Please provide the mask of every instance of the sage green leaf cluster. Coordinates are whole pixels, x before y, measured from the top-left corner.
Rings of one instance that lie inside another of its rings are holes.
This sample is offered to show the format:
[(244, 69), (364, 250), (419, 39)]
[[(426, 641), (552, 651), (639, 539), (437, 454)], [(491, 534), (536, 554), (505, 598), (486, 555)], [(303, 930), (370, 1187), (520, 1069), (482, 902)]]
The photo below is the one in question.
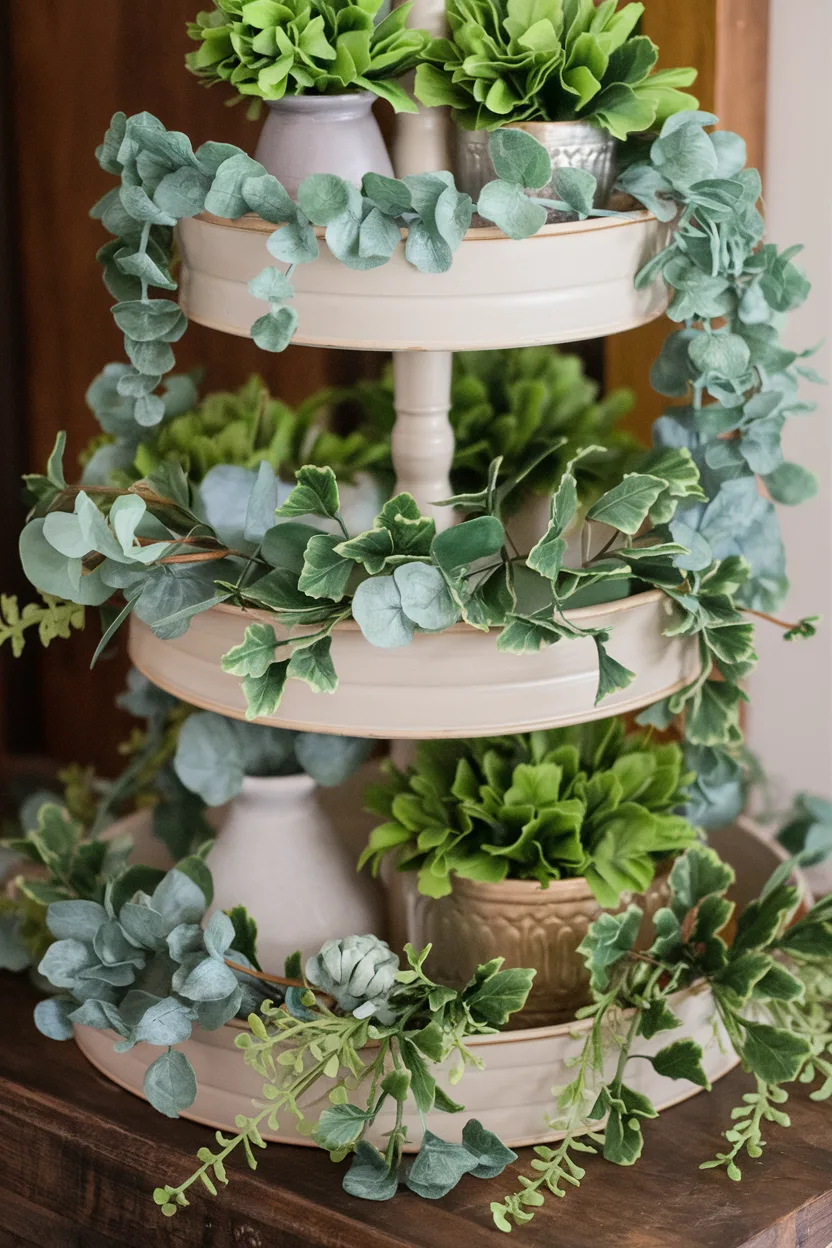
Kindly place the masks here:
[[(449, 1142), (426, 1129), (415, 1161), (404, 1161), (403, 1148), (408, 1137), (403, 1114), (408, 1102), (423, 1117), (434, 1109), (457, 1114), (465, 1108), (450, 1097), (437, 1077), (440, 1065), (454, 1053), (457, 1060), (449, 1079), (456, 1084), (467, 1066), (480, 1064), (466, 1044), (471, 1037), (496, 1032), (525, 1003), (535, 971), (528, 969), (503, 970), (500, 957), (480, 967), (461, 991), (431, 981), (423, 968), (431, 949), (404, 948), (408, 966), (400, 970), (397, 956), (374, 936), (355, 936), (327, 943), (307, 964), (307, 980), (314, 991), (288, 987), (284, 1009), (267, 1001), (248, 1017), (249, 1030), (235, 1040), (247, 1063), (262, 1078), (264, 1107), (236, 1119), (238, 1135), (216, 1134), (218, 1150), (199, 1149), (200, 1167), (182, 1183), (156, 1188), (153, 1199), (167, 1217), (189, 1203), (186, 1193), (198, 1182), (216, 1196), (215, 1180), (227, 1182), (225, 1163), (241, 1147), (251, 1168), (257, 1168), (253, 1148), (262, 1147), (261, 1124), (276, 1132), (290, 1118), (336, 1161), (352, 1158), (342, 1184), (349, 1196), (382, 1202), (394, 1198), (401, 1183), (423, 1199), (439, 1200), (467, 1176), (486, 1180), (498, 1177), (517, 1156), (475, 1118), (463, 1125), (460, 1143)], [(365, 1138), (383, 1106), (393, 1103), (396, 1116), (382, 1152)], [(328, 1096), (302, 1096), (317, 1091), (320, 1079), (327, 1079)], [(332, 1010), (323, 1000), (322, 990), (337, 998)], [(287, 965), (287, 976), (299, 970)]]
[(447, 0), (449, 37), (430, 41), (416, 75), (416, 96), (425, 105), (449, 105), (458, 124), (465, 129), (491, 129), (514, 122), (588, 121), (623, 141), (632, 133), (660, 128), (668, 117), (697, 106), (697, 100), (681, 89), (690, 86), (697, 76), (694, 69), (655, 70), (659, 50), (649, 38), (634, 33), (646, 5), (629, 2), (619, 9), (617, 0), (524, 0)]
[[(740, 603), (769, 612), (781, 603), (789, 586), (775, 503), (791, 505), (813, 496), (817, 485), (811, 472), (784, 459), (780, 437), (787, 418), (813, 410), (797, 396), (801, 380), (820, 380), (802, 361), (810, 353), (786, 349), (780, 342), (781, 315), (803, 304), (810, 284), (794, 261), (800, 247), (780, 252), (774, 244), (763, 244), (764, 223), (757, 206), (762, 192), (759, 173), (745, 167), (745, 144), (737, 135), (702, 128), (717, 121), (711, 114), (688, 114), (671, 119), (651, 148), (650, 162), (633, 164), (618, 183), (664, 219), (676, 221), (669, 245), (638, 274), (637, 285), (644, 286), (661, 273), (674, 292), (668, 313), (681, 327), (668, 337), (650, 375), (655, 390), (677, 401), (653, 427), (657, 446), (687, 446), (698, 466), (707, 501), (680, 509), (670, 527), (675, 539), (692, 551), (679, 565), (695, 573), (715, 559), (743, 556), (752, 571), (750, 580), (738, 593)], [(759, 495), (757, 477), (764, 481), (769, 498)]]
[(188, 791), (197, 795), (209, 806), (221, 806), (239, 794), (246, 776), (280, 776), (308, 773), (320, 786), (335, 786), (344, 782), (369, 754), (372, 743), (364, 739), (324, 734), (302, 733), (236, 721), (213, 712), (199, 711), (189, 715), (179, 729), (173, 766), (176, 776)]
[(412, 3), (401, 4), (379, 21), (383, 0), (264, 0), (216, 0), (215, 9), (199, 13), (187, 32), (201, 46), (186, 56), (187, 67), (207, 85), (226, 83), (241, 96), (253, 100), (255, 117), (260, 101), (277, 101), (286, 96), (345, 93), (362, 89), (388, 101), (396, 111), (416, 112), (416, 106), (396, 80), (415, 66), (429, 38), (426, 31), (405, 28)]
[[(539, 460), (506, 502), (507, 511), (519, 505), (530, 491), (537, 495), (551, 495), (573, 455), (582, 447), (600, 445), (606, 453), (580, 459), (576, 469), (581, 501), (588, 502), (619, 479), (626, 467), (631, 466), (638, 443), (617, 425), (635, 403), (631, 392), (622, 388), (600, 397), (598, 384), (586, 376), (582, 357), (549, 347), (454, 353), (449, 417), (455, 441), (451, 478), (455, 494), (477, 491), (487, 477), (490, 464), (499, 457), (508, 476), (518, 474), (531, 460)], [(380, 381), (360, 382), (351, 390), (364, 415), (364, 429), (368, 437), (388, 442), (395, 419), (391, 371)]]
[(35, 1021), (41, 1032), (55, 1039), (71, 1039), (76, 1024), (117, 1032), (116, 1050), (124, 1053), (140, 1042), (163, 1047), (165, 1051), (147, 1068), (144, 1081), (144, 1095), (157, 1110), (173, 1118), (193, 1103), (197, 1089), (195, 1074), (187, 1057), (171, 1047), (189, 1039), (194, 1023), (206, 1030), (216, 1030), (239, 1012), (246, 1014), (264, 998), (256, 980), (227, 966), (227, 958), (239, 963), (246, 956), (232, 949), (236, 926), (226, 914), (217, 911), (203, 929), (200, 924), (213, 896), (212, 877), (201, 857), (189, 857), (168, 872), (144, 866), (129, 867), (109, 880), (102, 902), (89, 900), (58, 900), (49, 905), (46, 922), (54, 939), (37, 969), (62, 994), (40, 1002), (35, 1009)]
[(622, 719), (613, 719), (583, 726), (501, 738), (418, 743), (415, 763), (404, 772), (388, 762), (386, 781), (368, 790), (368, 809), (385, 820), (373, 832), (359, 863), (377, 869), (386, 854), (392, 852), (398, 869), (418, 872), (418, 891), (435, 898), (451, 893), (453, 876), (496, 883), (506, 879), (536, 879), (544, 887), (558, 879), (585, 878), (601, 906), (615, 907), (622, 892), (641, 893), (652, 883), (658, 862), (696, 841), (696, 829), (675, 812), (685, 800), (690, 776), (683, 773), (682, 751), (677, 744), (653, 745), (645, 735), (627, 734)]
[[(732, 1114), (723, 1149), (701, 1168), (724, 1168), (730, 1180), (741, 1180), (740, 1157), (761, 1158), (770, 1126), (789, 1127), (787, 1085), (797, 1081), (816, 1085), (811, 1099), (825, 1102), (832, 1094), (832, 904), (825, 898), (796, 922), (801, 892), (790, 878), (793, 862), (784, 863), (737, 917), (727, 895), (735, 874), (711, 849), (695, 844), (676, 860), (670, 875), (671, 902), (653, 916), (654, 939), (645, 956), (633, 951), (644, 914), (635, 904), (619, 915), (603, 914), (593, 925), (580, 947), (590, 975), (594, 1004), (583, 1012), (592, 1022), (571, 1082), (559, 1090), (554, 1125), (566, 1132), (559, 1146), (536, 1148), (531, 1174), (520, 1176), (520, 1188), (491, 1207), (496, 1226), (505, 1231), (530, 1221), (548, 1191), (560, 1197), (585, 1178), (579, 1155), (598, 1153), (618, 1165), (633, 1165), (642, 1153), (645, 1126), (659, 1115), (649, 1098), (626, 1082), (632, 1060), (649, 1061), (658, 1075), (710, 1090), (702, 1047), (689, 1037), (662, 1044), (658, 1037), (683, 1025), (673, 995), (697, 983), (710, 986), (722, 1032), (755, 1082)], [(613, 1028), (617, 1061), (610, 1063), (609, 1036)], [(735, 919), (735, 933), (729, 946), (724, 937)]]
[[(356, 475), (389, 460), (388, 447), (373, 443), (359, 431), (343, 435), (332, 429), (332, 415), (346, 392), (331, 387), (315, 392), (295, 408), (272, 396), (262, 379), (254, 373), (237, 392), (212, 392), (199, 400), (195, 390), (187, 410), (167, 413), (156, 427), (147, 428), (137, 424), (128, 409), (123, 423), (117, 416), (125, 404), (117, 389), (117, 380), (126, 370), (124, 365), (109, 365), (88, 389), (87, 400), (104, 434), (92, 440), (81, 457), (85, 485), (128, 485), (150, 474), (166, 461), (179, 464), (193, 485), (199, 485), (212, 468), (228, 464), (254, 471), (264, 461), (286, 481), (305, 463), (330, 466), (346, 483)], [(172, 377), (169, 382), (179, 382), (182, 377)]]

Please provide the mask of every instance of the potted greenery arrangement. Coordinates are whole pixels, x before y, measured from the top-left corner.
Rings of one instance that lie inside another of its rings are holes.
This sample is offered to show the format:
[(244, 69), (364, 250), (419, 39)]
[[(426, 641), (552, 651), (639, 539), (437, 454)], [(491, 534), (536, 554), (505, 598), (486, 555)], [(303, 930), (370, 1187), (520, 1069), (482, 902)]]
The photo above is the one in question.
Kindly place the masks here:
[[(599, 385), (587, 376), (582, 357), (551, 346), (454, 353), (449, 419), (454, 433), (454, 456), (450, 475), (455, 494), (475, 493), (487, 479), (490, 465), (499, 458), (509, 477), (519, 476), (530, 462), (535, 465), (505, 498), (503, 516), (508, 536), (518, 551), (528, 552), (544, 534), (549, 522), (550, 498), (567, 466), (581, 447), (595, 446), (599, 450), (580, 459), (574, 467), (581, 512), (635, 464), (639, 446), (633, 437), (617, 426), (633, 406), (633, 393), (623, 388), (599, 397)], [(388, 371), (380, 381), (360, 381), (351, 392), (364, 414), (367, 439), (388, 446), (395, 419), (392, 374)], [(577, 559), (578, 551), (573, 547), (566, 558)], [(572, 528), (580, 529), (580, 517)]]
[(366, 0), (362, 5), (330, 3), (326, 0), (217, 0), (215, 9), (200, 13), (189, 27), (189, 35), (201, 45), (185, 59), (189, 69), (209, 85), (224, 81), (255, 104), (255, 114), (264, 101), (270, 111), (254, 157), (268, 171), (279, 177), (292, 197), (305, 177), (312, 174), (336, 174), (357, 184), (368, 171), (392, 177), (392, 166), (372, 108), (375, 97), (387, 100), (396, 111), (416, 112), (416, 106), (397, 80), (415, 66), (428, 38), (427, 32), (404, 28), (411, 4), (403, 4), (378, 21), (384, 0)]
[(217, 391), (200, 397), (194, 376), (177, 374), (170, 377), (159, 421), (152, 424), (138, 422), (123, 392), (125, 366), (111, 363), (94, 379), (87, 391), (87, 403), (101, 429), (81, 454), (82, 484), (127, 486), (158, 469), (163, 462), (179, 463), (192, 485), (199, 486), (211, 469), (224, 464), (255, 471), (261, 462), (268, 462), (275, 473), (290, 481), (303, 463), (331, 466), (343, 482), (365, 484), (367, 472), (388, 471), (389, 448), (357, 430), (342, 435), (335, 430), (333, 414), (341, 401), (352, 397), (350, 389), (325, 388), (311, 394), (295, 408), (271, 394), (263, 380), (253, 373), (236, 392)]
[[(297, 469), (306, 462), (329, 466), (341, 475), (344, 513), (356, 532), (369, 525), (389, 491), (389, 446), (357, 430), (342, 436), (333, 429), (333, 411), (341, 400), (350, 397), (350, 391), (330, 387), (313, 393), (295, 409), (271, 395), (262, 379), (253, 374), (237, 392), (215, 392), (200, 398), (191, 375), (173, 375), (168, 382), (158, 420), (153, 425), (136, 419), (133, 402), (123, 394), (124, 377), (131, 371), (124, 365), (110, 364), (94, 379), (87, 391), (87, 402), (102, 430), (81, 453), (83, 486), (127, 487), (170, 464), (182, 469), (192, 487), (200, 517), (228, 533), (230, 541), (244, 540), (245, 515), (261, 464), (267, 464), (276, 482), (276, 500), (283, 501), (289, 494)], [(310, 516), (310, 524), (322, 524)]]
[[(633, 34), (645, 8), (643, 3), (629, 3), (618, 9), (618, 0), (606, 0), (597, 7), (593, 0), (547, 0), (530, 8), (517, 0), (447, 0), (450, 37), (431, 40), (416, 73), (416, 96), (425, 105), (449, 105), (458, 127), (456, 170), (458, 186), (475, 199), (496, 174), (489, 150), (489, 131), (506, 126), (527, 131), (545, 147), (554, 169), (577, 168), (593, 174), (597, 180), (594, 206), (604, 208), (618, 173), (617, 143), (634, 133), (661, 129), (668, 117), (681, 110), (694, 109), (698, 102), (682, 89), (695, 81), (695, 69), (654, 70), (659, 51), (648, 37)], [(556, 199), (553, 180), (547, 182), (537, 194)], [(570, 214), (550, 208), (549, 221), (570, 219)]]
[(386, 854), (393, 854), (399, 871), (409, 872), (414, 885), (407, 889), (408, 938), (417, 946), (434, 945), (433, 967), (449, 984), (464, 983), (477, 965), (501, 954), (509, 966), (535, 966), (538, 971), (522, 1021), (530, 1027), (571, 1018), (588, 999), (588, 980), (577, 949), (592, 923), (604, 910), (614, 910), (636, 896), (648, 918), (666, 902), (667, 868), (675, 855), (697, 841), (697, 831), (678, 811), (685, 801), (688, 781), (678, 744), (653, 744), (649, 734), (628, 734), (620, 718), (575, 727), (501, 738), (419, 743), (415, 763), (404, 771), (387, 762), (385, 781), (367, 789), (367, 807), (386, 821), (375, 829), (359, 862), (376, 870)]

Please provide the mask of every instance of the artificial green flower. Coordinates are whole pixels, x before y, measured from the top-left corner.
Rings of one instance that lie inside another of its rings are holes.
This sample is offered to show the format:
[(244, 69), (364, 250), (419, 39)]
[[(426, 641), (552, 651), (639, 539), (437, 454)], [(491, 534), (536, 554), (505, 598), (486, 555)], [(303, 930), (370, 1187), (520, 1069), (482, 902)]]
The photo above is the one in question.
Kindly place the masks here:
[(593, 0), (447, 0), (450, 37), (431, 40), (416, 75), (416, 96), (425, 105), (451, 105), (455, 121), (464, 129), (492, 129), (517, 121), (589, 121), (623, 141), (631, 133), (659, 129), (670, 115), (698, 105), (694, 97), (680, 89), (692, 85), (697, 73), (693, 68), (655, 71), (658, 49), (649, 38), (634, 33), (645, 7), (643, 3), (628, 3), (618, 10), (618, 0), (604, 0), (597, 7)]
[(383, 0), (265, 0), (217, 0), (214, 10), (199, 13), (187, 31), (201, 46), (186, 57), (187, 67), (206, 83), (227, 82), (242, 97), (254, 97), (255, 114), (262, 101), (276, 101), (288, 96), (317, 93), (334, 94), (365, 89), (389, 102), (396, 111), (415, 112), (417, 107), (395, 79), (414, 67), (429, 39), (427, 32), (404, 27), (412, 4), (405, 3), (377, 22)]
[(451, 893), (451, 876), (496, 883), (506, 879), (537, 879), (544, 888), (553, 880), (584, 877), (601, 905), (614, 908), (623, 892), (641, 893), (650, 885), (660, 860), (696, 842), (697, 830), (676, 811), (686, 801), (686, 786), (694, 777), (684, 774), (682, 752), (676, 744), (653, 744), (646, 734), (627, 734), (622, 718), (581, 726), (499, 738), (419, 742), (415, 764), (404, 772), (387, 763), (387, 780), (367, 790), (367, 808), (386, 820), (374, 830), (359, 862), (377, 869), (386, 852), (394, 852), (399, 869), (418, 871), (418, 891), (436, 898)]

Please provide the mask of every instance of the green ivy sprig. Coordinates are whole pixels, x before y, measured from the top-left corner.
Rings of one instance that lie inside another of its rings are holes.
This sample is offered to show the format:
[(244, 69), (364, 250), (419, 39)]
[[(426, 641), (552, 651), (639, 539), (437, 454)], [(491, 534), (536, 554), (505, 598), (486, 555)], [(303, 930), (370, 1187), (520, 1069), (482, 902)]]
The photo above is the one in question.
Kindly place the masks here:
[[(362, 1199), (383, 1200), (393, 1198), (401, 1182), (422, 1198), (440, 1199), (465, 1176), (496, 1178), (517, 1156), (475, 1119), (464, 1124), (461, 1144), (449, 1143), (426, 1130), (417, 1159), (405, 1169), (402, 1152), (408, 1136), (403, 1121), (404, 1106), (411, 1097), (421, 1117), (435, 1109), (455, 1114), (464, 1108), (449, 1097), (430, 1070), (456, 1052), (460, 1061), (451, 1081), (457, 1082), (467, 1064), (479, 1064), (466, 1046), (466, 1038), (498, 1031), (525, 1001), (535, 972), (527, 969), (501, 970), (502, 958), (481, 966), (463, 990), (449, 989), (429, 979), (423, 968), (430, 946), (420, 952), (406, 945), (407, 968), (397, 971), (398, 958), (372, 936), (329, 942), (307, 966), (306, 977), (312, 988), (277, 1006), (267, 1001), (248, 1020), (250, 1032), (236, 1038), (248, 1064), (261, 1076), (266, 1107), (254, 1117), (237, 1119), (239, 1134), (230, 1140), (217, 1132), (220, 1153), (200, 1149), (201, 1166), (180, 1185), (157, 1188), (153, 1197), (168, 1217), (188, 1202), (185, 1193), (198, 1180), (215, 1195), (214, 1177), (225, 1183), (225, 1161), (242, 1143), (250, 1167), (257, 1164), (250, 1145), (262, 1145), (261, 1123), (279, 1132), (282, 1114), (292, 1116), (300, 1133), (310, 1136), (337, 1162), (352, 1154), (352, 1164), (343, 1181), (345, 1191)], [(395, 1120), (382, 1153), (365, 1138), (388, 1100), (395, 1104)], [(328, 1105), (310, 1118), (300, 1099), (323, 1078), (329, 1080)], [(317, 990), (323, 983), (341, 1009), (349, 1009), (383, 987), (383, 992), (343, 1017), (320, 1000)]]
[[(222, 601), (269, 611), (287, 632), (280, 639), (270, 623), (248, 625), (243, 642), (223, 656), (223, 669), (242, 678), (251, 719), (274, 714), (288, 678), (302, 679), (317, 692), (334, 691), (338, 680), (330, 656), (332, 630), (351, 616), (371, 644), (386, 647), (408, 644), (418, 630), (438, 631), (462, 622), (480, 630), (499, 627), (498, 649), (521, 654), (573, 637), (592, 637), (599, 657), (598, 701), (634, 677), (607, 653), (608, 631), (575, 626), (563, 613), (607, 582), (638, 582), (667, 589), (686, 588), (674, 561), (686, 548), (666, 540), (668, 522), (682, 499), (701, 497), (697, 471), (687, 450), (651, 453), (642, 473), (630, 473), (593, 503), (586, 516), (615, 530), (605, 548), (579, 568), (563, 567), (564, 535), (578, 513), (577, 485), (571, 461), (553, 498), (547, 532), (525, 558), (510, 551), (499, 510), (525, 473), (501, 481), (499, 460), (494, 462), (486, 490), (446, 500), (446, 505), (463, 507), (471, 517), (440, 533), (407, 493), (386, 502), (369, 530), (351, 536), (344, 520), (336, 477), (330, 468), (302, 467), (286, 500), (275, 508), (278, 484), (269, 464), (262, 464), (246, 499), (245, 549), (230, 545), (195, 513), (190, 488), (179, 465), (167, 463), (145, 480), (124, 489), (66, 487), (38, 478), (38, 502), (20, 543), (26, 573), (41, 590), (99, 606), (120, 589), (125, 605), (107, 626), (99, 651), (133, 610), (163, 638), (181, 635), (194, 615)], [(675, 596), (683, 612), (700, 612), (695, 589)], [(735, 646), (738, 662), (750, 656), (751, 632), (742, 632)], [(688, 628), (711, 637), (705, 621), (697, 615)], [(325, 521), (331, 532), (320, 532), (309, 521)]]
[[(802, 920), (793, 921), (800, 902), (799, 889), (788, 881), (793, 861), (780, 867), (758, 897), (741, 912), (731, 945), (722, 938), (735, 906), (726, 898), (735, 874), (713, 851), (696, 845), (677, 861), (670, 876), (671, 904), (654, 915), (655, 940), (644, 954), (632, 950), (643, 915), (636, 905), (617, 915), (604, 914), (593, 926), (580, 948), (591, 976), (593, 1003), (577, 1014), (593, 1021), (570, 1085), (557, 1090), (559, 1115), (552, 1123), (566, 1132), (559, 1147), (537, 1147), (531, 1176), (520, 1176), (519, 1190), (491, 1206), (496, 1225), (504, 1231), (529, 1220), (544, 1200), (544, 1188), (562, 1197), (564, 1183), (577, 1187), (585, 1175), (572, 1152), (601, 1152), (606, 1160), (622, 1165), (635, 1164), (643, 1148), (643, 1124), (658, 1115), (648, 1098), (625, 1084), (628, 1063), (638, 1058), (650, 1061), (658, 1074), (710, 1088), (702, 1063), (702, 1048), (691, 1039), (676, 1040), (653, 1054), (639, 1053), (639, 1043), (682, 1025), (671, 1000), (674, 993), (705, 980), (713, 992), (724, 1035), (755, 1080), (755, 1090), (744, 1095), (725, 1134), (728, 1147), (701, 1168), (724, 1167), (731, 1180), (740, 1181), (739, 1155), (762, 1156), (764, 1123), (788, 1127), (786, 1086), (795, 1081), (820, 1083), (811, 1098), (818, 1101), (832, 1097), (832, 1020), (829, 961), (832, 956), (832, 905), (828, 898), (816, 904)], [(612, 1078), (607, 1061), (611, 1045), (619, 1054)]]

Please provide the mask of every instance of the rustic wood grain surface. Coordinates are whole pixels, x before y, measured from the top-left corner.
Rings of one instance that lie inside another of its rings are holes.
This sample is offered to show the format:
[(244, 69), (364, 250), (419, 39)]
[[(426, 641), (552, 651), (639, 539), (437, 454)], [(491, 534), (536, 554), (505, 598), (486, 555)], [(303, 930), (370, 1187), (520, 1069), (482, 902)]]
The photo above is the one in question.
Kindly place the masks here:
[[(184, 1121), (168, 1121), (97, 1074), (71, 1042), (59, 1044), (38, 1036), (30, 1019), (35, 993), (22, 978), (3, 975), (0, 986), (0, 1248), (343, 1248), (494, 1248), (503, 1241), (491, 1223), (488, 1204), (510, 1190), (511, 1175), (489, 1182), (467, 1179), (444, 1201), (432, 1204), (405, 1192), (389, 1203), (358, 1202), (341, 1191), (339, 1170), (319, 1151), (270, 1144), (255, 1175), (235, 1163), (230, 1184), (216, 1200), (198, 1191), (190, 1208), (165, 1221), (150, 1200), (153, 1186), (180, 1180), (190, 1173), (196, 1149), (212, 1142), (209, 1131)], [(724, 1079), (711, 1095), (699, 1095), (647, 1125), (645, 1156), (634, 1169), (620, 1169), (589, 1157), (584, 1187), (561, 1201), (552, 1200), (511, 1242), (533, 1248), (827, 1248), (832, 1242), (832, 1110), (810, 1102), (804, 1089), (795, 1090), (791, 1104), (792, 1130), (772, 1129), (765, 1160), (744, 1164), (745, 1180), (737, 1185), (716, 1171), (700, 1172), (697, 1164), (714, 1153), (720, 1132), (748, 1082), (740, 1072)]]

